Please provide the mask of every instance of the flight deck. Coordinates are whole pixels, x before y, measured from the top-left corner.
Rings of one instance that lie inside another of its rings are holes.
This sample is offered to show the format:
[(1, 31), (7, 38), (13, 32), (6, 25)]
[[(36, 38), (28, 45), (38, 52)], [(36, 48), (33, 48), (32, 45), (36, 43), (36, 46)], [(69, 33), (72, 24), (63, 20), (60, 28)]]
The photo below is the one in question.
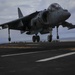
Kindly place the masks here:
[(75, 73), (75, 42), (50, 42), (52, 43), (44, 42), (45, 43), (39, 42), (41, 43), (19, 43), (1, 44), (0, 47), (0, 75), (74, 75)]

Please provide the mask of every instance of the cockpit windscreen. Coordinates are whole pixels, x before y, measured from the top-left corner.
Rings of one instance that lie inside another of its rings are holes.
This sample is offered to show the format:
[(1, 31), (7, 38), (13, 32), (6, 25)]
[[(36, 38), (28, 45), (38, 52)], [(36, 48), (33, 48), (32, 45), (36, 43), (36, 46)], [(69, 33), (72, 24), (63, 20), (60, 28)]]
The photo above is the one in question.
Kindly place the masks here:
[(55, 3), (51, 4), (48, 8), (48, 10), (54, 11), (59, 9), (63, 9), (62, 8), (59, 4)]

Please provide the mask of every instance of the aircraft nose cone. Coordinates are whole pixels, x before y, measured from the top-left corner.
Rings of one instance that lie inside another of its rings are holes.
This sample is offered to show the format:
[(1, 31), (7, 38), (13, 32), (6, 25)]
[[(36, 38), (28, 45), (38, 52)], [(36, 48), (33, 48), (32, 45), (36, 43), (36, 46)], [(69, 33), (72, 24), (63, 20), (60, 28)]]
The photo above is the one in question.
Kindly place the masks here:
[(70, 17), (71, 15), (68, 11), (66, 14), (67, 17)]
[(71, 16), (70, 12), (67, 11), (69, 10), (64, 10), (64, 15), (67, 19), (68, 18)]

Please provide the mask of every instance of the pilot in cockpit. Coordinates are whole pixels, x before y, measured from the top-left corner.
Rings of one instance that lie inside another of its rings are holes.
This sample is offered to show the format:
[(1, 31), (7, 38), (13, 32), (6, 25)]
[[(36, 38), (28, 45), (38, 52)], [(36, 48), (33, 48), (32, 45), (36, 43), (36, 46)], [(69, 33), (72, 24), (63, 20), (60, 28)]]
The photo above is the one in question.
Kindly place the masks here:
[(55, 3), (51, 4), (48, 8), (49, 11), (54, 11), (59, 9), (63, 9), (62, 8), (59, 4)]

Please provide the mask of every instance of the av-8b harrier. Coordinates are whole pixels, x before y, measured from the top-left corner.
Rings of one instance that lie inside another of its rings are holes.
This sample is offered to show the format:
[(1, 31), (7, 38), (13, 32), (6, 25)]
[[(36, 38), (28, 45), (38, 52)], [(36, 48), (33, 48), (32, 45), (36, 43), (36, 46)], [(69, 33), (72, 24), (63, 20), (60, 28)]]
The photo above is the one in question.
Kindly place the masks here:
[(64, 27), (69, 27), (67, 28), (71, 29), (75, 28), (75, 25), (72, 24), (66, 21), (71, 15), (69, 11), (68, 13), (68, 10), (62, 8), (59, 4), (55, 3), (54, 3), (52, 4), (48, 7), (48, 8), (41, 11), (37, 11), (29, 15), (24, 17), (19, 7), (18, 10), (19, 19), (17, 19), (13, 21), (2, 24), (0, 24), (0, 25), (2, 28), (3, 29), (8, 28), (8, 32), (9, 36), (8, 40), (11, 41), (10, 34), (10, 29), (18, 30), (22, 31), (20, 32), (22, 33), (26, 32), (26, 34), (31, 35), (35, 34), (36, 35), (32, 37), (33, 42), (37, 42), (35, 41), (39, 42), (40, 40), (40, 35), (39, 37), (38, 33), (43, 34), (51, 33), (50, 34), (48, 37), (48, 41), (51, 42), (52, 40), (52, 29), (56, 27), (57, 29), (57, 39), (59, 39), (58, 31), (58, 27), (61, 25)]

